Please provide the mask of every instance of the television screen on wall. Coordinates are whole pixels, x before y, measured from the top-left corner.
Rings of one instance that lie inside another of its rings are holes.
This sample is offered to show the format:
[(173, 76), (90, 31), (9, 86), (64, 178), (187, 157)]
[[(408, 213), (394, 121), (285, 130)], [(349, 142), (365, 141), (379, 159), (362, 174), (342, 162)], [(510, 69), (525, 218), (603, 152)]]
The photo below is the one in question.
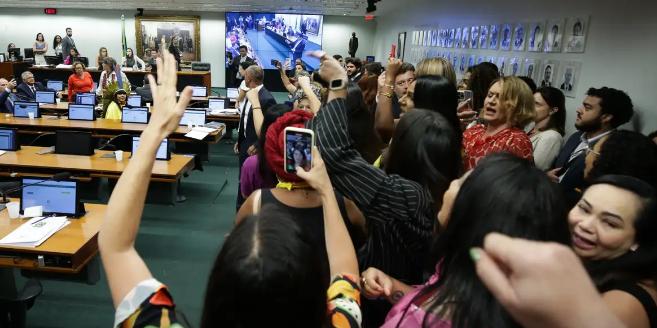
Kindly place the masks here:
[(323, 15), (287, 14), (240, 12), (226, 12), (226, 66), (229, 67), (233, 59), (239, 57), (239, 48), (243, 45), (247, 47), (247, 56), (264, 69), (275, 69), (274, 62), (289, 63), (290, 69), (294, 69), (294, 62), (299, 59), (306, 66), (306, 70), (311, 71), (319, 68), (319, 60), (304, 54), (309, 51), (322, 50)]

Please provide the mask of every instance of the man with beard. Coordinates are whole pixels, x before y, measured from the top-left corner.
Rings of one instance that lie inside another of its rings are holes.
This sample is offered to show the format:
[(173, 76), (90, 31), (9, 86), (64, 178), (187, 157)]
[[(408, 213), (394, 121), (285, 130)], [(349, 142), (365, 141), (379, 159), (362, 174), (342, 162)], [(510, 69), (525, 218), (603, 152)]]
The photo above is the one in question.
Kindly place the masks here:
[(590, 88), (587, 92), (582, 104), (577, 110), (577, 115), (575, 127), (579, 130), (571, 136), (560, 151), (551, 170), (547, 174), (552, 180), (559, 183), (563, 189), (569, 206), (572, 207), (579, 199), (585, 183), (583, 175), (585, 164), (585, 159), (587, 152), (592, 151), (596, 142), (613, 131), (619, 126), (629, 121), (633, 115), (633, 105), (631, 99), (625, 92), (613, 88), (603, 87), (599, 89)]

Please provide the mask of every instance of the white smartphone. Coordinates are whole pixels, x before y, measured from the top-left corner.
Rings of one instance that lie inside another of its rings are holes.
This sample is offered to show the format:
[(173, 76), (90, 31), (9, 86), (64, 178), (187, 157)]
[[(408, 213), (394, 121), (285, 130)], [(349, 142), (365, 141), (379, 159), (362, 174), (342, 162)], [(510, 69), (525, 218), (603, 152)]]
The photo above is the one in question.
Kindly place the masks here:
[(285, 156), (284, 167), (285, 172), (290, 173), (295, 173), (297, 165), (301, 167), (306, 171), (309, 171), (312, 166), (312, 148), (314, 144), (314, 132), (310, 129), (291, 127), (287, 127), (284, 131), (285, 142), (284, 153)]

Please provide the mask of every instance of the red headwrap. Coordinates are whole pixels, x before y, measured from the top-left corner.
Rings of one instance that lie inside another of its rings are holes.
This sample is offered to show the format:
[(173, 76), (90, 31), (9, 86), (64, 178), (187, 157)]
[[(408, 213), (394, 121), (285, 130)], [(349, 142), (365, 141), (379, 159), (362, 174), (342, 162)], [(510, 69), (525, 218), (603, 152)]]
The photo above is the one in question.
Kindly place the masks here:
[(312, 113), (302, 110), (294, 110), (286, 113), (269, 126), (266, 133), (265, 152), (268, 165), (280, 180), (286, 182), (299, 182), (304, 181), (295, 174), (286, 173), (283, 166), (285, 161), (284, 152), (285, 138), (284, 133), (285, 128), (290, 127), (305, 128), (304, 124), (313, 117)]

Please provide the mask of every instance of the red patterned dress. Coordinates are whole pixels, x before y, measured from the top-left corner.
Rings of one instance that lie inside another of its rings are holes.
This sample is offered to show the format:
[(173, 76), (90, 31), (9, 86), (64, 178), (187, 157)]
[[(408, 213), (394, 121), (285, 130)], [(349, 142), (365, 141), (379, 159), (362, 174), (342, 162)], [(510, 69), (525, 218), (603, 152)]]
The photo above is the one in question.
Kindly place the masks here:
[(490, 154), (501, 152), (507, 152), (527, 160), (533, 161), (533, 151), (531, 142), (528, 136), (523, 130), (515, 128), (507, 128), (491, 136), (485, 136), (486, 126), (482, 124), (478, 124), (465, 131), (463, 135), (464, 163), (464, 167), (466, 171), (473, 169), (479, 160)]

